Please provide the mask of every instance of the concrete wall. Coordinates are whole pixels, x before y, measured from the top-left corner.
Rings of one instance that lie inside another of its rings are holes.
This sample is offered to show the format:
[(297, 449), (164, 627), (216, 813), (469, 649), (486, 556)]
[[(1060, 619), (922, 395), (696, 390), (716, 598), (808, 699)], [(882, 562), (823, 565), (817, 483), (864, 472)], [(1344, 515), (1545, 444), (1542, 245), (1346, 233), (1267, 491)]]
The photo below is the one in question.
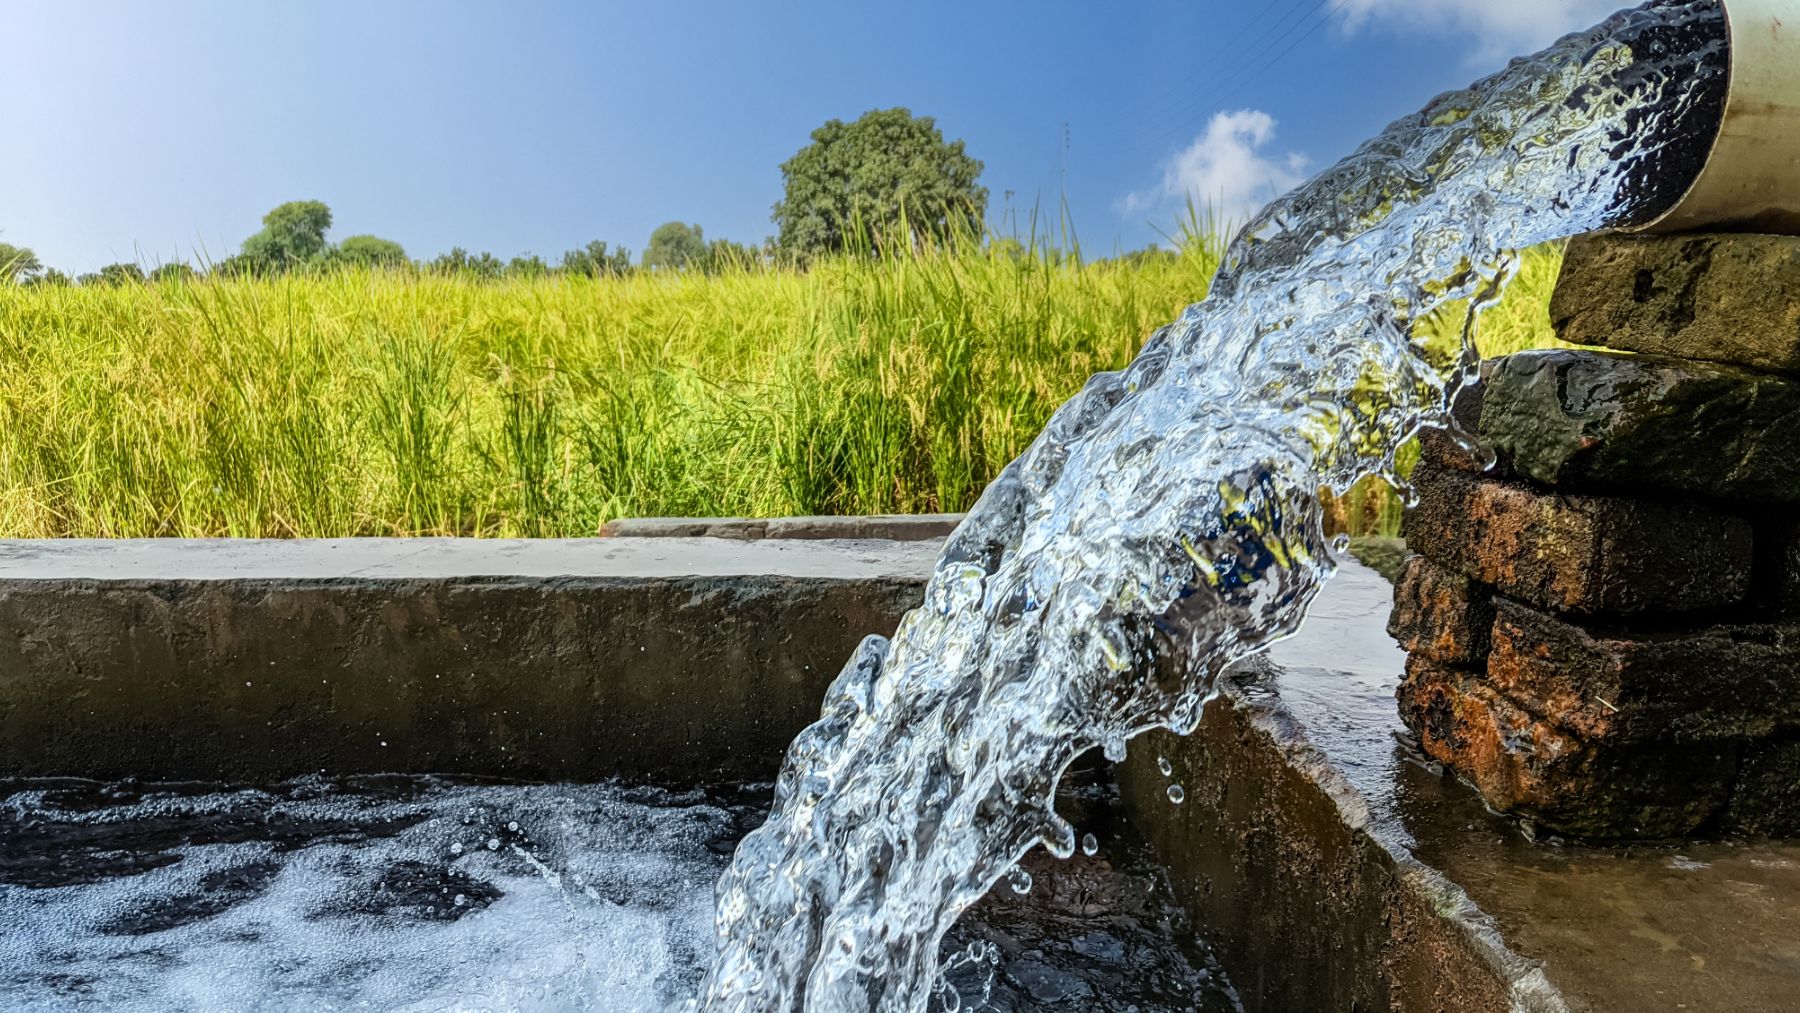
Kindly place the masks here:
[(316, 542), (0, 542), (0, 775), (265, 781), (315, 772), (426, 771), (537, 779), (627, 778), (673, 782), (771, 778), (789, 739), (816, 715), (825, 688), (864, 635), (888, 633), (919, 597), (936, 546), (865, 542), (750, 543), (695, 539), (522, 542), (372, 539)]

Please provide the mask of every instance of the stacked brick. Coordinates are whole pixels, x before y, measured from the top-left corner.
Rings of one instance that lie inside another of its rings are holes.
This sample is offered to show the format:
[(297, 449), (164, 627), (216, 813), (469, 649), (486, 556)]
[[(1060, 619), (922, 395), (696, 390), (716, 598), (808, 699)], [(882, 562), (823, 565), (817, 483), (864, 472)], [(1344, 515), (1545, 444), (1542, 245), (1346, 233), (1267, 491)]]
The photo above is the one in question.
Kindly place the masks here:
[(1404, 535), (1412, 552), (1398, 582), (1390, 630), (1410, 654), (1399, 707), (1423, 750), (1474, 784), (1492, 805), (1554, 831), (1596, 838), (1655, 838), (1720, 831), (1800, 836), (1800, 240), (1758, 235), (1588, 239), (1572, 244), (1551, 310), (1564, 339), (1631, 352), (1567, 350), (1520, 353), (1485, 364), (1482, 383), (1459, 398), (1455, 414), (1498, 458), (1490, 471), (1442, 432), (1425, 433)]

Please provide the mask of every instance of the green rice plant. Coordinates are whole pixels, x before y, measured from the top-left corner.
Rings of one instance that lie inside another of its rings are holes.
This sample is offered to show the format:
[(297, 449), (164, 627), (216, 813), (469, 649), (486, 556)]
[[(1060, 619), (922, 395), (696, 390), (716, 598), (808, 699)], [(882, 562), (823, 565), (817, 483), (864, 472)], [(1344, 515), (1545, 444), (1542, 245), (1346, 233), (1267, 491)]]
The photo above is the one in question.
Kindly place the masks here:
[[(1206, 293), (1221, 245), (1200, 214), (1160, 254), (1087, 260), (1065, 228), (1056, 243), (957, 235), (938, 243), (897, 244), (796, 268), (743, 263), (713, 275), (664, 271), (601, 277), (550, 275), (481, 281), (462, 275), (365, 267), (271, 278), (179, 277), (121, 286), (0, 286), (0, 534), (7, 536), (333, 536), (377, 534), (588, 535), (614, 516), (961, 510), (1037, 435), (1052, 411), (1096, 371), (1123, 367), (1150, 333)], [(1484, 317), (1483, 346), (1543, 340), (1542, 302), (1553, 276), (1529, 255), (1507, 300)], [(1378, 505), (1367, 525), (1392, 526)]]

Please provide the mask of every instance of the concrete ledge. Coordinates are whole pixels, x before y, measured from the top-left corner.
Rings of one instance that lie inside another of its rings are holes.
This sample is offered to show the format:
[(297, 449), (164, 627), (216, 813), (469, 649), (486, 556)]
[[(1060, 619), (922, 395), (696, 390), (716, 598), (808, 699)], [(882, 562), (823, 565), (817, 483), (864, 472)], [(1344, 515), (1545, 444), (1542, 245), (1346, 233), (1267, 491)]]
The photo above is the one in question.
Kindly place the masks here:
[(765, 518), (701, 518), (681, 517), (623, 518), (608, 522), (602, 527), (601, 536), (611, 538), (715, 537), (742, 540), (779, 539), (872, 539), (906, 541), (939, 540), (948, 536), (966, 515), (958, 513), (907, 515), (830, 515)]
[(937, 545), (882, 542), (736, 542), (713, 539), (526, 541), (362, 539), (335, 541), (0, 542), (0, 775), (267, 781), (309, 773), (440, 772), (536, 779), (592, 780), (613, 776), (678, 783), (771, 777), (790, 738), (816, 716), (824, 689), (864, 635), (889, 632), (920, 597)]

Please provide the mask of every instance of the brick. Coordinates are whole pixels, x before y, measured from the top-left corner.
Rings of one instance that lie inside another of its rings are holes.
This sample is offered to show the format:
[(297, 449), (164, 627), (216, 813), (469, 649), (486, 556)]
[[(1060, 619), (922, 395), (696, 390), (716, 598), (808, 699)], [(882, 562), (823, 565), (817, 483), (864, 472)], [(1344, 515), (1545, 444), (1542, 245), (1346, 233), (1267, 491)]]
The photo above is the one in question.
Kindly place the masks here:
[(1782, 837), (1800, 837), (1800, 734), (1755, 743), (1746, 748), (1726, 816), (1727, 823), (1734, 831)]
[(1569, 244), (1550, 306), (1551, 322), (1565, 341), (1639, 352), (1695, 358), (1782, 372), (1800, 372), (1800, 238), (1736, 233), (1664, 236), (1607, 235), (1577, 238)]
[(1447, 664), (1478, 665), (1485, 663), (1494, 616), (1490, 590), (1421, 556), (1413, 556), (1404, 563), (1395, 585), (1394, 606), (1389, 618), (1388, 631), (1405, 651)]
[(1507, 356), (1493, 368), (1482, 399), (1480, 431), (1518, 476), (1576, 491), (1663, 492), (1754, 503), (1800, 503), (1800, 381), (1709, 363), (1656, 356), (1634, 356), (1579, 350), (1538, 350)]
[(1403, 720), (1415, 732), (1425, 753), (1467, 779), (1495, 809), (1530, 819), (1552, 831), (1590, 838), (1659, 838), (1688, 834), (1714, 818), (1726, 805), (1738, 758), (1737, 742), (1681, 744), (1597, 744), (1560, 731), (1516, 705), (1471, 673), (1415, 656), (1408, 660), (1406, 677), (1397, 693)]
[(1564, 731), (1591, 741), (1698, 741), (1764, 736), (1780, 725), (1800, 723), (1800, 626), (1789, 624), (1751, 624), (1707, 627), (1681, 632), (1615, 632), (1593, 629), (1505, 600), (1499, 600), (1484, 680), (1500, 693)]
[(1742, 601), (1750, 585), (1752, 538), (1749, 521), (1703, 505), (1548, 492), (1533, 487), (1422, 463), (1412, 477), (1419, 498), (1404, 520), (1408, 546), (1446, 568), (1493, 587), (1508, 596), (1552, 611), (1587, 614), (1712, 608)]

